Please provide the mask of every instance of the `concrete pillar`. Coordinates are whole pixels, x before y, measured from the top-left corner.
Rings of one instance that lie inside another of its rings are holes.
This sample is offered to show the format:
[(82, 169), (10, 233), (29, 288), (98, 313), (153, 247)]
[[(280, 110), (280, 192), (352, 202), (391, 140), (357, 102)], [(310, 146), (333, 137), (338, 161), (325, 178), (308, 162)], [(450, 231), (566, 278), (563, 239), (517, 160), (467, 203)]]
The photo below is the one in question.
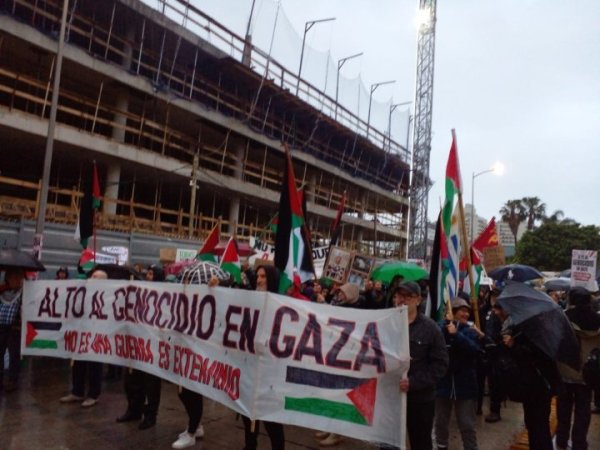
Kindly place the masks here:
[(127, 91), (123, 90), (119, 90), (117, 93), (114, 106), (117, 111), (114, 116), (112, 120), (116, 123), (112, 131), (112, 138), (117, 141), (121, 143), (125, 143), (125, 128), (124, 128), (127, 124), (127, 120), (126, 115), (118, 113), (121, 112), (127, 113), (128, 109), (129, 97)]
[(316, 174), (312, 173), (313, 174), (309, 174), (308, 181), (307, 197), (307, 201), (310, 202), (315, 203), (317, 178)]
[[(106, 189), (105, 187), (104, 197), (116, 200), (118, 199), (120, 178), (121, 166), (118, 162), (113, 162), (108, 165), (107, 170)], [(108, 201), (103, 202), (103, 211), (108, 214), (116, 214), (117, 206), (116, 202)]]
[(240, 202), (240, 198), (236, 196), (237, 197), (230, 198), (229, 217), (228, 233), (233, 236), (236, 232), (236, 226), (238, 222), (239, 218)]
[[(235, 140), (232, 145), (235, 155), (235, 159), (234, 176), (236, 180), (243, 180), (243, 164), (245, 152), (245, 146), (243, 141), (239, 141)], [(236, 226), (239, 220), (240, 202), (240, 196), (236, 196), (230, 199), (229, 216), (229, 222), (228, 231), (230, 235), (236, 234)]]
[(128, 27), (126, 32), (126, 36), (124, 42), (122, 61), (122, 67), (127, 71), (132, 68), (133, 56), (133, 46), (135, 43), (135, 31), (134, 27)]

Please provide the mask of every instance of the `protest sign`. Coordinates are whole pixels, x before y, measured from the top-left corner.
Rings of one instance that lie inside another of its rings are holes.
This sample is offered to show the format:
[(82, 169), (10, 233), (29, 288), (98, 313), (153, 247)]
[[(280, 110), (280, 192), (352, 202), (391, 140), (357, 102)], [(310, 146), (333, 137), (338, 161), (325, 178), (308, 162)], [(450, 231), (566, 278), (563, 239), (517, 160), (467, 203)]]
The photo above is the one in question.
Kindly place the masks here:
[(597, 291), (596, 277), (597, 255), (597, 251), (587, 250), (578, 250), (574, 249), (572, 252), (571, 277), (571, 286), (580, 286), (585, 288), (592, 292)]
[(296, 300), (272, 293), (192, 285), (90, 279), (80, 280), (27, 282), (24, 287), (21, 344), (23, 354), (48, 356), (105, 362), (145, 371), (199, 393), (251, 418), (291, 424), (328, 431), (369, 441), (387, 443), (404, 448), (406, 395), (399, 392), (399, 381), (409, 367), (409, 345), (406, 308), (355, 312), (355, 310)]
[[(254, 237), (250, 237), (249, 244), (254, 250), (255, 254), (249, 257), (248, 261), (251, 267), (257, 267), (256, 261), (259, 260), (274, 261), (274, 255), (275, 247)], [(314, 247), (312, 250), (313, 262), (316, 275), (318, 277), (322, 277), (323, 268), (327, 255), (328, 246), (324, 246), (320, 247)]]

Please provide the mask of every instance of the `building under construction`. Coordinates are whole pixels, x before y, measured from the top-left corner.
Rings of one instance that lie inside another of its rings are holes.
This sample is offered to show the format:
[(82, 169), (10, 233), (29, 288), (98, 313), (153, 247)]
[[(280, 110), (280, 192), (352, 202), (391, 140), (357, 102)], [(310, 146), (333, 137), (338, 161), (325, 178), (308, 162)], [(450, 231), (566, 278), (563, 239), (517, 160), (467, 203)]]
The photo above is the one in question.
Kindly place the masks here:
[[(342, 246), (383, 258), (403, 258), (406, 252), (410, 155), (406, 148), (368, 124), (340, 104), (184, 0), (165, 1), (161, 12), (137, 0), (79, 0), (69, 2), (46, 224), (62, 224), (63, 230), (74, 230), (84, 183), (91, 175), (92, 160), (97, 163), (102, 193), (102, 206), (96, 222), (100, 233), (152, 235), (156, 241), (187, 240), (197, 246), (221, 216), (222, 235), (235, 235), (242, 241), (254, 236), (270, 237), (267, 226), (277, 210), (284, 162), (284, 143), (291, 149), (298, 185), (307, 189), (308, 219), (313, 239), (327, 241), (340, 201), (346, 191)], [(0, 0), (0, 218), (5, 225), (26, 226), (36, 219), (40, 206), (40, 190), (62, 4), (62, 0)], [(32, 243), (17, 242), (24, 249)]]

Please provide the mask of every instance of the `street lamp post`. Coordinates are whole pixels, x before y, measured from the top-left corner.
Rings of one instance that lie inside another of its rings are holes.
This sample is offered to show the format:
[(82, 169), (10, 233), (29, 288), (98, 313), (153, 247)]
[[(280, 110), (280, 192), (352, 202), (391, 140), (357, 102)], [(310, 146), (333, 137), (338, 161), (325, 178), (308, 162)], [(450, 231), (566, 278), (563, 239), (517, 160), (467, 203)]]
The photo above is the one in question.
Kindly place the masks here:
[(338, 101), (339, 87), (339, 83), (340, 71), (345, 62), (351, 59), (359, 57), (363, 55), (363, 52), (361, 52), (338, 60), (337, 69), (336, 85), (335, 108), (335, 120), (337, 120)]
[(372, 84), (370, 88), (369, 105), (368, 109), (367, 128), (367, 133), (366, 137), (368, 138), (369, 136), (370, 122), (372, 99), (373, 94), (378, 87), (384, 85), (391, 84), (395, 83), (395, 80), (391, 80), (389, 81), (381, 82)]
[(501, 163), (497, 162), (490, 168), (486, 170), (479, 172), (473, 172), (472, 176), (471, 197), (471, 210), (470, 219), (471, 223), (470, 226), (470, 230), (471, 234), (470, 239), (471, 245), (474, 241), (474, 222), (475, 218), (474, 191), (474, 187), (475, 179), (480, 176), (489, 173), (494, 173), (498, 175), (502, 175), (505, 167)]
[[(412, 104), (412, 101), (406, 101), (396, 104), (391, 104), (390, 107), (388, 121), (388, 151), (392, 150), (391, 149), (391, 129), (392, 115), (395, 110), (397, 107)], [(410, 126), (410, 115), (409, 117), (409, 128)], [(407, 142), (408, 140), (408, 134), (407, 136)]]
[(298, 79), (296, 92), (296, 96), (298, 96), (301, 73), (302, 68), (304, 51), (305, 47), (305, 41), (307, 33), (315, 24), (320, 23), (332, 21), (337, 19), (334, 17), (330, 17), (332, 18), (327, 18), (323, 19), (308, 21), (305, 24), (305, 28), (303, 36), (301, 52), (299, 68), (298, 73)]

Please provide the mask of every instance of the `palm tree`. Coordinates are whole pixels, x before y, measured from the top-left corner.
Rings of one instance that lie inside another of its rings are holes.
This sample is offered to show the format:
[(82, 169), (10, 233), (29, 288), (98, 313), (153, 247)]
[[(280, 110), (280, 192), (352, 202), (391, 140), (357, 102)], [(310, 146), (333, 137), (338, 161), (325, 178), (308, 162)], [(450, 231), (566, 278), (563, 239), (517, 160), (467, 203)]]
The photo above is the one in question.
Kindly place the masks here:
[(563, 211), (559, 209), (560, 210), (555, 210), (551, 215), (546, 217), (542, 220), (544, 224), (549, 223), (560, 223), (565, 216), (564, 212)]
[(527, 230), (530, 231), (534, 228), (535, 222), (538, 220), (543, 220), (546, 216), (546, 205), (537, 197), (524, 197), (521, 201), (524, 208), (527, 220)]
[(527, 218), (526, 210), (522, 203), (522, 201), (517, 199), (518, 200), (510, 200), (506, 202), (504, 206), (500, 209), (499, 213), (501, 214), (501, 220), (508, 223), (510, 229), (512, 233), (514, 238), (515, 248), (517, 244), (517, 237), (519, 225)]
[(556, 224), (573, 225), (579, 223), (575, 220), (566, 216), (562, 210), (556, 210), (549, 216), (548, 216), (542, 220), (544, 224), (552, 223)]

